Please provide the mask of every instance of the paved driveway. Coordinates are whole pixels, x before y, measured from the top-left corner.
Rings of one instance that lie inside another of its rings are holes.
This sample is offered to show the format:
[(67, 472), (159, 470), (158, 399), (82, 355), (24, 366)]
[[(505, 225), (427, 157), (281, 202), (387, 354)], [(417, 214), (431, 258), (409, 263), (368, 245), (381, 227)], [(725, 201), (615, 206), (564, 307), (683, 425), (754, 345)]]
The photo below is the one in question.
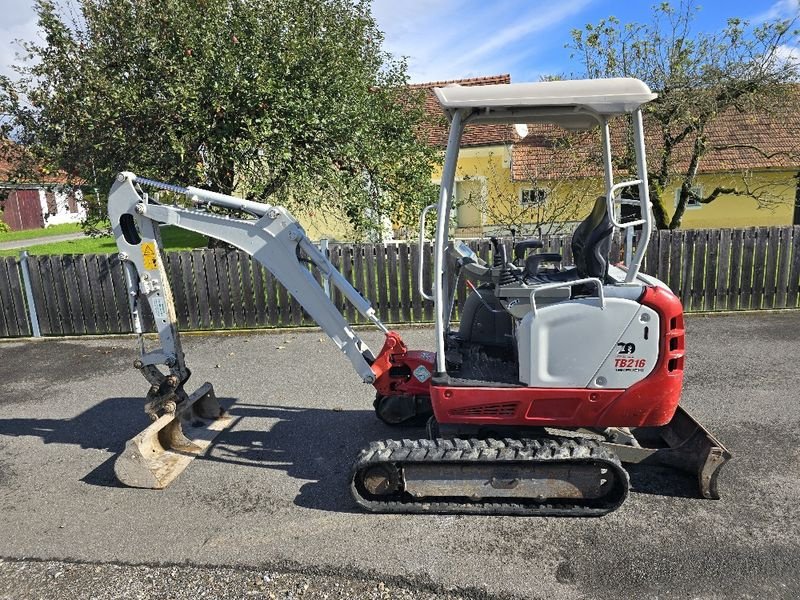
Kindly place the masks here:
[[(721, 474), (719, 502), (696, 500), (691, 478), (658, 468), (633, 474), (634, 492), (619, 511), (600, 519), (368, 515), (355, 510), (347, 488), (348, 467), (360, 447), (375, 438), (423, 436), (421, 429), (400, 433), (380, 424), (371, 413), (372, 388), (362, 385), (330, 341), (316, 333), (184, 336), (184, 347), (197, 384), (210, 379), (237, 419), (205, 458), (198, 459), (170, 488), (161, 492), (120, 488), (113, 479), (112, 462), (126, 440), (148, 423), (141, 411), (145, 382), (131, 366), (136, 346), (131, 338), (5, 342), (0, 350), (0, 556), (142, 564), (183, 563), (359, 575), (480, 592), (542, 598), (709, 597), (799, 597), (800, 593), (800, 395), (798, 388), (800, 313), (688, 318), (689, 359), (684, 404), (732, 450), (734, 457)], [(431, 348), (431, 329), (402, 331), (410, 347)], [(379, 350), (379, 335), (364, 335)]]

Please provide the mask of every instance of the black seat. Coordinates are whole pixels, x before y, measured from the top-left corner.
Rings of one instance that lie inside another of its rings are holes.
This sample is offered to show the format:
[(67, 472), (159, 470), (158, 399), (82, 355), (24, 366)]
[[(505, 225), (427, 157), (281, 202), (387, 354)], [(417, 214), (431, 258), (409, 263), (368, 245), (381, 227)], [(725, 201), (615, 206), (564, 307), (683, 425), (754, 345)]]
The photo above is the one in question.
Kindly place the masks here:
[(610, 250), (613, 231), (613, 226), (608, 215), (605, 197), (601, 196), (596, 199), (593, 209), (574, 231), (571, 244), (574, 263), (574, 267), (553, 273), (528, 271), (526, 261), (526, 268), (524, 274), (524, 281), (529, 284), (565, 282), (590, 277), (596, 277), (605, 282), (607, 278), (608, 268), (608, 257)]

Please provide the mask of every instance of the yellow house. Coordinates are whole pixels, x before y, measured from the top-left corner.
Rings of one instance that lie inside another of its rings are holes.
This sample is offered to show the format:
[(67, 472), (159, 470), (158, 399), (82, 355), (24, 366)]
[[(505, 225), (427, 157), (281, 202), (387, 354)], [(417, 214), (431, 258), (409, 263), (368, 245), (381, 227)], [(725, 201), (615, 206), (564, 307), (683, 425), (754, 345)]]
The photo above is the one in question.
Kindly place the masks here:
[[(450, 230), (456, 237), (479, 237), (510, 234), (533, 235), (571, 231), (589, 210), (596, 196), (603, 193), (599, 138), (597, 132), (569, 133), (553, 125), (509, 126), (508, 125), (468, 125), (463, 136), (454, 189), (454, 208)], [(680, 223), (683, 229), (791, 225), (794, 220), (800, 156), (800, 89), (795, 87), (788, 103), (776, 113), (740, 113), (732, 110), (718, 117), (708, 129), (710, 149), (700, 162), (695, 193), (702, 198), (718, 187), (753, 191), (757, 197), (721, 193), (713, 202), (704, 204), (691, 200)], [(428, 143), (443, 150), (447, 140), (447, 124), (432, 89), (448, 85), (482, 85), (510, 83), (510, 74), (412, 85), (426, 92), (425, 108), (431, 119), (421, 133)], [(354, 239), (346, 218), (319, 210), (297, 216), (312, 238)], [(680, 181), (675, 178), (661, 192), (667, 214), (671, 217), (677, 203)], [(648, 161), (658, 160), (658, 136), (648, 134)], [(686, 170), (688, 155), (685, 148), (676, 152), (676, 171)], [(620, 150), (625, 133), (612, 125), (612, 140)], [(417, 232), (394, 230), (394, 238), (414, 238)], [(432, 171), (432, 182), (438, 183), (441, 176), (441, 163)]]
[[(691, 198), (681, 221), (681, 228), (718, 228), (791, 225), (796, 218), (795, 209), (800, 167), (800, 88), (792, 87), (786, 102), (771, 111), (742, 112), (729, 110), (719, 115), (707, 128), (706, 152), (700, 161), (693, 191), (697, 198), (706, 197), (717, 189), (721, 192), (712, 202), (706, 203)], [(554, 138), (564, 137), (564, 133), (538, 127), (537, 135), (529, 136), (513, 145), (511, 178), (515, 181), (524, 180), (532, 172), (537, 174), (544, 188), (570, 177), (558, 162), (558, 158), (549, 145)], [(598, 179), (601, 175), (598, 156), (592, 154), (597, 142), (592, 139), (579, 139), (572, 152), (580, 155), (576, 161), (578, 180)], [(677, 173), (688, 171), (692, 142), (688, 138), (673, 150), (671, 170)], [(666, 213), (671, 218), (677, 204), (681, 181), (676, 176), (660, 191)], [(655, 164), (660, 158), (660, 138), (654, 130), (647, 134), (648, 163)], [(620, 147), (625, 133), (612, 125), (612, 137)], [(734, 190), (739, 193), (725, 193)]]
[[(569, 133), (553, 125), (529, 125), (473, 136), (472, 143), (460, 152), (455, 190), (455, 235), (465, 237), (508, 233), (512, 228), (519, 233), (554, 233), (571, 230), (590, 209), (591, 203), (603, 190), (599, 137), (597, 132)], [(707, 196), (717, 188), (734, 189), (741, 193), (720, 193), (710, 204), (691, 199), (681, 221), (681, 228), (718, 228), (791, 225), (800, 209), (796, 208), (800, 167), (800, 88), (792, 88), (788, 101), (772, 112), (741, 113), (731, 110), (719, 116), (708, 128), (708, 150), (700, 162), (694, 192), (698, 198)], [(676, 209), (681, 180), (674, 178), (660, 191), (666, 213), (670, 218)], [(690, 148), (679, 145), (673, 155), (675, 172), (687, 171)], [(660, 157), (659, 137), (652, 132), (648, 136), (648, 159), (651, 163)], [(612, 124), (612, 137), (621, 153), (625, 132)], [(469, 80), (467, 86), (498, 82), (497, 77)]]

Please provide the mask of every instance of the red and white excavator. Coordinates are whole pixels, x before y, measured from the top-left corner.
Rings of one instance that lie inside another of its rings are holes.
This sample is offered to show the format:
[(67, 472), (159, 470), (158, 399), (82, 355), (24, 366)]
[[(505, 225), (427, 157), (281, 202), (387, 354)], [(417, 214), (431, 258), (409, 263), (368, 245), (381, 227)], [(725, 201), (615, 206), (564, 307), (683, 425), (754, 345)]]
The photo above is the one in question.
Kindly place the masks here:
[[(374, 442), (356, 457), (350, 484), (354, 500), (368, 511), (594, 516), (615, 510), (629, 494), (629, 476), (621, 463), (667, 464), (696, 474), (701, 497), (718, 499), (717, 474), (731, 454), (679, 405), (684, 371), (684, 324), (681, 303), (664, 283), (639, 271), (654, 226), (647, 182), (641, 106), (657, 96), (635, 78), (436, 88), (436, 95), (451, 124), (438, 201), (421, 214), (420, 243), (424, 243), (426, 213), (436, 210), (433, 289), (418, 292), (435, 303), (434, 352), (408, 349), (398, 333), (388, 330), (365, 298), (343, 277), (285, 209), (191, 187), (180, 187), (121, 172), (109, 195), (109, 214), (125, 270), (134, 328), (141, 335), (140, 307), (146, 301), (155, 317), (160, 347), (142, 352), (135, 364), (151, 384), (145, 409), (154, 422), (128, 444), (114, 465), (119, 481), (132, 487), (165, 488), (230, 422), (207, 383), (190, 395), (185, 389), (190, 374), (180, 344), (172, 298), (160, 252), (159, 224), (170, 224), (223, 241), (242, 250), (271, 271), (346, 356), (361, 379), (374, 386), (376, 416), (393, 425), (427, 421), (427, 439)], [(492, 264), (485, 263), (463, 241), (448, 242), (452, 193), (461, 136), (468, 123), (552, 123), (571, 130), (600, 129), (606, 191), (572, 235), (574, 265), (544, 269), (543, 262), (560, 258), (535, 252), (542, 244), (534, 239), (517, 242), (510, 258), (505, 246), (495, 241)], [(363, 315), (385, 334), (384, 347), (375, 355), (348, 324), (307, 267), (318, 270)], [(629, 118), (638, 178), (614, 182), (608, 119)], [(457, 329), (450, 325), (458, 277), (477, 283), (465, 302)], [(624, 261), (609, 255), (614, 230), (630, 231), (639, 228), (638, 243), (628, 234)], [(618, 216), (622, 202), (637, 206), (640, 217), (623, 222)], [(184, 205), (159, 201), (169, 194), (189, 198)]]

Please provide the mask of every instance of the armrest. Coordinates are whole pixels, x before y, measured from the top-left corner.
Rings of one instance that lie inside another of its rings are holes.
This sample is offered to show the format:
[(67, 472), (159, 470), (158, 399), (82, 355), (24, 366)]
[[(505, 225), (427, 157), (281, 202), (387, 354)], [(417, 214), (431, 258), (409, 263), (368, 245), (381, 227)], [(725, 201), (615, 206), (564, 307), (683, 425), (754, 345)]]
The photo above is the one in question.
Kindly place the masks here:
[(555, 253), (539, 253), (537, 254), (532, 254), (527, 257), (525, 264), (525, 271), (527, 274), (534, 275), (537, 273), (542, 262), (561, 262), (562, 258), (562, 255)]
[(524, 257), (525, 251), (532, 248), (535, 249), (540, 249), (543, 247), (543, 243), (537, 239), (531, 239), (527, 240), (524, 240), (515, 244), (514, 249), (515, 259), (521, 259)]

